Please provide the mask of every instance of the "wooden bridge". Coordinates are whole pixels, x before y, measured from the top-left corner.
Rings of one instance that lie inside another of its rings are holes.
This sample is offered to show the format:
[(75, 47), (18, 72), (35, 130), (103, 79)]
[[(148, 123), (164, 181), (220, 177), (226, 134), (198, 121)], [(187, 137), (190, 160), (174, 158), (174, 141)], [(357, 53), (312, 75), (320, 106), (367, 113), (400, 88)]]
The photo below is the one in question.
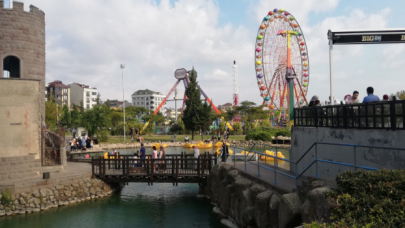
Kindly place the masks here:
[[(137, 182), (142, 182), (147, 183), (152, 186), (154, 182), (169, 183), (176, 185), (179, 183), (199, 183), (200, 185), (204, 185), (212, 167), (217, 163), (217, 157), (206, 152), (197, 158), (183, 153), (179, 155), (166, 155), (166, 159), (152, 159), (150, 155), (147, 155), (146, 159), (134, 158), (134, 155), (109, 155), (106, 158), (102, 157), (95, 159), (91, 158), (92, 172), (93, 176), (97, 177), (107, 182), (116, 182), (120, 183)], [(89, 161), (91, 159), (84, 159)]]

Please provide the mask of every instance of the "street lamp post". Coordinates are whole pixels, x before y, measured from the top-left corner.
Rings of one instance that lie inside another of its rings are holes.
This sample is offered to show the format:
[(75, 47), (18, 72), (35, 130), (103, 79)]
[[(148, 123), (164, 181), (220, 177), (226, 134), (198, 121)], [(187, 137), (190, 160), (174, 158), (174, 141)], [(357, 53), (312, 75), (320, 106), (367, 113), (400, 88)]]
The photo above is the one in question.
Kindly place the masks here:
[(175, 102), (175, 121), (177, 125), (177, 96), (178, 90), (176, 87), (175, 92), (175, 98), (174, 96)]
[(125, 119), (125, 106), (124, 91), (124, 72), (125, 64), (121, 64), (120, 66), (122, 70), (122, 79), (123, 95), (123, 113), (124, 129), (124, 143), (126, 139), (126, 129), (125, 124), (126, 126)]

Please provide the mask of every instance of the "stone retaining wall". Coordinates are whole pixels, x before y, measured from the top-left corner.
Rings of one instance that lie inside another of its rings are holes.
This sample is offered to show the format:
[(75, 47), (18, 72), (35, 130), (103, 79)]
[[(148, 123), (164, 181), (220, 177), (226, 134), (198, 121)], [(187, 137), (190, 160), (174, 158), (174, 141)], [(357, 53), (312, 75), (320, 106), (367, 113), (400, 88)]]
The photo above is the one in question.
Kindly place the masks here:
[(27, 156), (10, 157), (6, 157), (0, 158), (0, 181), (8, 181), (26, 178), (32, 177), (38, 175), (41, 168), (41, 163), (40, 159), (35, 159), (35, 155), (25, 155)]
[(219, 164), (213, 167), (207, 181), (206, 194), (216, 206), (213, 211), (222, 214), (229, 219), (224, 219), (220, 222), (230, 227), (238, 227), (242, 228), (246, 227), (269, 228), (286, 228), (300, 226), (304, 222), (309, 223), (315, 220), (322, 222), (328, 222), (333, 204), (325, 197), (325, 192), (334, 190), (330, 187), (325, 187), (325, 182), (319, 180), (311, 183), (301, 188), (297, 192), (285, 194), (281, 194), (274, 189), (270, 189), (247, 178), (241, 175), (239, 171), (227, 164)]
[(98, 179), (92, 178), (89, 174), (66, 178), (50, 182), (45, 181), (28, 184), (23, 186), (5, 187), (0, 187), (0, 217), (13, 215), (30, 213), (42, 211), (57, 207), (103, 197), (111, 194), (111, 193), (120, 186), (111, 186)]

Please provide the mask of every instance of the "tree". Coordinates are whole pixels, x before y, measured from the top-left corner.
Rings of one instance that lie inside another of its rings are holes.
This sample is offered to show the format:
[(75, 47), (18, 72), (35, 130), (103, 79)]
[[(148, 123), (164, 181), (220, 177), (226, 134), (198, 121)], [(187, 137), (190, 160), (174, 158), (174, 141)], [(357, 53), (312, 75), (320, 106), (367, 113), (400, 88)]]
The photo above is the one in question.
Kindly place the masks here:
[(96, 100), (96, 104), (99, 105), (100, 105), (100, 93), (98, 93)]
[(223, 121), (222, 120), (219, 124), (219, 129), (222, 133), (223, 134), (225, 130), (225, 122)]
[[(187, 87), (185, 92), (188, 99), (186, 101), (186, 107), (183, 114), (183, 121), (186, 129), (191, 131), (192, 135), (192, 140), (194, 140), (194, 132), (200, 129), (199, 125), (203, 125), (203, 121), (209, 121), (209, 113), (204, 110), (203, 105), (200, 99), (201, 95), (200, 89), (197, 85), (196, 76), (196, 72), (193, 67), (190, 77), (190, 82)], [(207, 114), (208, 116), (203, 116)]]
[(77, 127), (81, 125), (81, 112), (80, 114), (78, 108), (74, 103), (73, 106), (73, 110), (70, 112), (71, 116), (71, 123), (72, 127), (76, 128)]
[(85, 111), (82, 115), (82, 125), (86, 127), (89, 133), (89, 135), (96, 133), (98, 129), (104, 129), (111, 125), (110, 110), (107, 106), (99, 105), (94, 105), (92, 109), (89, 109)]
[(402, 90), (395, 93), (396, 94), (391, 94), (390, 97), (391, 101), (393, 96), (394, 96), (398, 97), (396, 98), (400, 100), (405, 100), (405, 90)]
[(63, 126), (68, 126), (68, 128), (71, 124), (71, 116), (68, 106), (65, 104), (64, 103), (62, 110), (62, 116), (60, 122)]
[(165, 119), (161, 112), (159, 112), (155, 115), (152, 113), (143, 117), (142, 119), (146, 122), (155, 122), (160, 123), (165, 121)]
[(271, 123), (269, 122), (269, 118), (268, 120), (267, 118), (263, 120), (260, 124), (260, 126), (265, 127), (272, 127)]
[(185, 134), (185, 126), (183, 121), (182, 118), (178, 118), (178, 120), (177, 124), (181, 130), (179, 133), (180, 134)]
[(239, 134), (240, 135), (244, 134), (243, 133), (242, 127), (240, 122), (238, 122), (234, 124), (233, 127), (234, 131), (231, 132), (231, 134), (235, 135)]
[(119, 123), (123, 122), (123, 112), (113, 111), (112, 111), (110, 116), (112, 127), (115, 128), (117, 127)]
[(53, 96), (49, 96), (49, 97), (45, 104), (45, 122), (48, 128), (49, 129), (54, 130), (56, 129), (57, 121), (57, 116), (55, 100)]
[[(210, 117), (211, 117), (210, 114), (212, 109), (211, 108), (210, 103), (209, 105), (207, 101), (206, 100), (202, 106), (202, 107), (200, 115), (201, 118), (199, 119), (198, 126), (199, 126), (201, 131), (204, 132), (209, 131), (210, 129), (210, 122), (211, 124)], [(203, 133), (201, 133), (202, 138), (202, 142), (204, 140), (203, 137)]]
[(243, 101), (240, 106), (237, 107), (236, 110), (240, 116), (241, 120), (244, 124), (245, 135), (249, 130), (250, 130), (254, 128), (255, 121), (261, 119), (269, 118), (270, 111), (262, 110), (263, 106), (256, 107), (256, 103), (248, 101)]

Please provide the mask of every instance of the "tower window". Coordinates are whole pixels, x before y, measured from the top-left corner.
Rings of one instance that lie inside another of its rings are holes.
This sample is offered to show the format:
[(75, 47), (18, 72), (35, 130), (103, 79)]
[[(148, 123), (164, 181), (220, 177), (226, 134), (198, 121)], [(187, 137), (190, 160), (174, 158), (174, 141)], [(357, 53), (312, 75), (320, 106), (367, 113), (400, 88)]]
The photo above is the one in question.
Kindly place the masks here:
[(13, 78), (19, 78), (21, 77), (20, 72), (20, 61), (17, 57), (13, 56), (7, 56), (3, 61), (3, 71), (4, 77)]

